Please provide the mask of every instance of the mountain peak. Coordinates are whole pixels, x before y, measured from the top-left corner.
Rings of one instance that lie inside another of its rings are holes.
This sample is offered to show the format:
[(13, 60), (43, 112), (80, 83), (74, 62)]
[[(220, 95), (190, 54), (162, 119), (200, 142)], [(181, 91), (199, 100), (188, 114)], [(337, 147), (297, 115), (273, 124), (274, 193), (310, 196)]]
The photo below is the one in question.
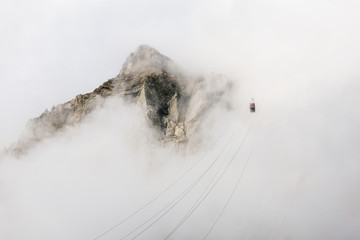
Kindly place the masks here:
[(137, 49), (135, 50), (134, 54), (137, 55), (141, 55), (145, 57), (147, 56), (149, 57), (159, 55), (164, 56), (154, 48), (148, 45), (144, 44), (143, 45), (139, 45)]
[(147, 45), (140, 45), (136, 50), (129, 55), (122, 67), (120, 74), (128, 74), (132, 72), (135, 72), (147, 70), (150, 68), (153, 70), (157, 70), (159, 71), (166, 70), (169, 64), (173, 61), (167, 57), (163, 55), (155, 49)]

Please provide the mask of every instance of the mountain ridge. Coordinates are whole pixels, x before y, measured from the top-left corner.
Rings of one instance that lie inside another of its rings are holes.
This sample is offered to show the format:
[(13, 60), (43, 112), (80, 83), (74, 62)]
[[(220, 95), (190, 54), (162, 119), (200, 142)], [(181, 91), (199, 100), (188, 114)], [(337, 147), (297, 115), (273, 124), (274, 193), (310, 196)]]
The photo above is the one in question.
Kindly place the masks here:
[(198, 128), (202, 117), (213, 103), (217, 102), (225, 92), (232, 87), (228, 81), (222, 89), (214, 89), (209, 92), (206, 91), (206, 80), (202, 77), (192, 77), (186, 76), (181, 68), (169, 58), (163, 55), (155, 49), (147, 45), (141, 45), (128, 56), (117, 76), (106, 81), (92, 92), (78, 95), (73, 99), (64, 103), (54, 106), (50, 111), (46, 110), (39, 117), (29, 120), (19, 140), (10, 147), (9, 151), (19, 156), (23, 155), (37, 143), (54, 135), (66, 126), (73, 126), (78, 124), (98, 107), (102, 106), (108, 97), (118, 96), (130, 103), (138, 103), (144, 110), (145, 116), (160, 133), (163, 139), (159, 139), (165, 144), (171, 143), (180, 146), (187, 145)]

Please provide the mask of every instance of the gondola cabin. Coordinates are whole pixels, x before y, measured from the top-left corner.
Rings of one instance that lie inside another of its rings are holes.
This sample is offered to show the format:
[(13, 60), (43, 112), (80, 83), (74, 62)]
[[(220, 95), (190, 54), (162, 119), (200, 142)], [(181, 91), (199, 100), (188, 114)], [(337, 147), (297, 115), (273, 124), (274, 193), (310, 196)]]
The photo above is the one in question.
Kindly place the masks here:
[(250, 112), (255, 112), (255, 103), (250, 103)]

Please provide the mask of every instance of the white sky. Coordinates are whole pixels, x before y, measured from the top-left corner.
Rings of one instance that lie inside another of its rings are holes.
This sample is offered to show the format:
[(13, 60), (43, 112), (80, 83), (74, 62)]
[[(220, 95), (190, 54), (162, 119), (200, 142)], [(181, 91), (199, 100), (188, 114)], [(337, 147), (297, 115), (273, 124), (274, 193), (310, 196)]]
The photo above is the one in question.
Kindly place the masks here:
[[(37, 115), (50, 105), (60, 103), (72, 98), (79, 93), (91, 91), (101, 83), (117, 74), (127, 55), (140, 44), (145, 43), (155, 47), (181, 64), (218, 72), (241, 74), (262, 74), (267, 71), (282, 76), (290, 71), (301, 71), (301, 67), (315, 71), (330, 71), (334, 66), (343, 73), (353, 72), (359, 59), (359, 32), (357, 31), (360, 21), (358, 14), (359, 5), (358, 1), (329, 1), (325, 0), (305, 1), (256, 0), (252, 1), (198, 1), (148, 1), (142, 0), (126, 1), (10, 1), (1, 1), (0, 17), (1, 39), (0, 78), (4, 93), (1, 97), (2, 102), (1, 109), (15, 111), (26, 111), (26, 117)], [(7, 109), (7, 102), (13, 102), (11, 109)]]

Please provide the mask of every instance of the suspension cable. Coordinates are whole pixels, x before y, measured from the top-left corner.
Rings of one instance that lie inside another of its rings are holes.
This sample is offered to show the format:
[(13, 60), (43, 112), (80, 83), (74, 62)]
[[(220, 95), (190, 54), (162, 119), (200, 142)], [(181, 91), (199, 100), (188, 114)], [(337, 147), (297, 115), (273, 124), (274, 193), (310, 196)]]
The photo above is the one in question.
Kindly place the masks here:
[[(244, 174), (250, 159), (253, 153), (254, 148), (255, 144), (255, 140), (251, 148), (251, 150), (246, 161), (243, 169), (233, 189), (226, 202), (218, 216), (211, 227), (206, 234), (203, 239), (204, 240), (207, 238), (225, 211), (235, 192), (239, 185)], [(264, 99), (265, 98), (263, 98), (259, 106), (260, 108), (258, 109), (261, 109)]]
[(152, 199), (141, 207), (136, 210), (131, 214), (130, 215), (111, 227), (95, 238), (93, 239), (96, 240), (102, 238), (102, 237), (115, 229), (136, 215), (141, 211), (154, 202), (167, 192), (173, 187), (183, 178), (196, 166), (204, 159), (206, 155), (220, 140), (225, 134), (225, 130), (218, 139), (206, 150), (205, 151), (203, 155), (189, 168), (181, 175), (171, 184)]
[[(214, 160), (202, 174), (202, 175), (195, 180), (195, 182), (186, 189), (168, 204), (139, 226), (128, 233), (121, 238), (121, 240), (124, 239), (132, 234), (145, 225), (158, 215), (165, 210), (166, 211), (162, 214), (156, 219), (147, 227), (132, 239), (135, 239), (161, 219), (161, 218), (177, 205), (200, 181), (207, 173), (218, 160), (226, 149), (226, 147), (231, 141), (236, 134), (237, 133), (233, 133), (231, 137), (230, 137), (221, 151)], [(238, 131), (240, 131), (244, 128), (242, 128)]]
[(234, 160), (246, 139), (251, 129), (251, 126), (250, 126), (243, 140), (237, 149), (235, 153), (232, 158), (226, 166), (225, 168), (212, 186), (202, 199), (194, 205), (192, 209), (188, 212), (178, 224), (166, 237), (165, 239), (167, 239), (179, 229), (183, 224), (193, 213), (201, 204), (211, 192), (218, 183), (222, 178), (227, 171), (229, 167)]

